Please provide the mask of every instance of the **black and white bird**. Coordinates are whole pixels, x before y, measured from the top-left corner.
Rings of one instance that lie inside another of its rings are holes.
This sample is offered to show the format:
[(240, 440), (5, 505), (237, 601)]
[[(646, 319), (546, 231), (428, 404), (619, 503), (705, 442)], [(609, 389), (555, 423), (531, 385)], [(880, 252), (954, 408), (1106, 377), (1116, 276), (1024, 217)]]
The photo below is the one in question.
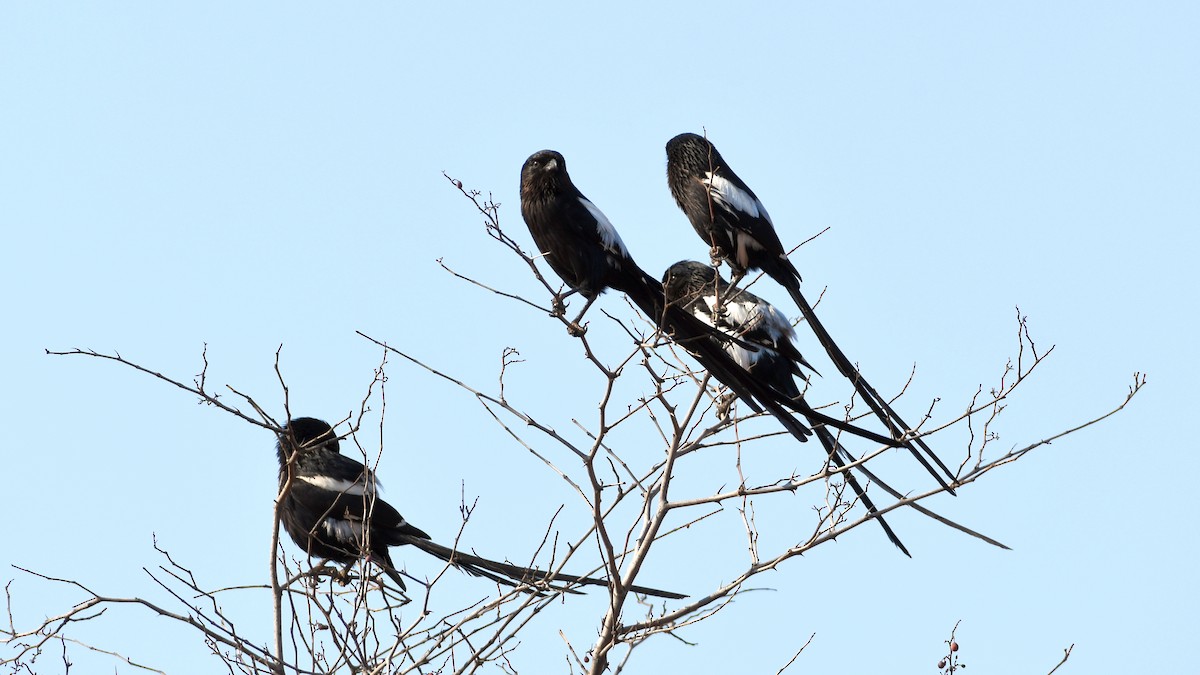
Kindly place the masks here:
[[(796, 330), (783, 313), (766, 301), (748, 290), (730, 285), (711, 266), (695, 261), (679, 261), (665, 272), (662, 282), (667, 302), (678, 305), (705, 323), (739, 340), (726, 341), (723, 346), (738, 365), (790, 398), (795, 398), (801, 394), (792, 375), (805, 378), (804, 368), (816, 372), (795, 346)], [(745, 347), (745, 342), (760, 347), (752, 351)]]
[[(508, 586), (546, 582), (608, 586), (608, 580), (542, 571), (490, 560), (434, 543), (426, 532), (408, 523), (395, 508), (378, 496), (378, 483), (372, 471), (361, 463), (341, 454), (337, 435), (328, 423), (318, 419), (302, 417), (290, 420), (276, 445), (280, 466), (279, 476), (282, 499), (279, 510), (282, 525), (296, 545), (311, 557), (346, 564), (365, 558), (379, 566), (403, 590), (405, 585), (390, 556), (389, 547), (409, 544), (470, 574), (487, 578)], [(680, 600), (685, 595), (632, 585), (630, 592)]]
[[(756, 412), (769, 411), (797, 440), (804, 441), (811, 435), (810, 429), (787, 411), (797, 403), (748, 374), (718, 344), (721, 340), (735, 339), (716, 331), (680, 308), (666, 303), (661, 283), (638, 266), (610, 221), (572, 182), (561, 154), (550, 149), (531, 154), (522, 167), (520, 192), (522, 214), (539, 253), (572, 291), (586, 298), (584, 312), (598, 296), (609, 288), (622, 292), (671, 339), (685, 348), (717, 379)], [(803, 412), (811, 424), (823, 423), (884, 444), (895, 444), (891, 439), (809, 409)], [(572, 324), (580, 330), (581, 313)]]
[[(730, 285), (711, 266), (694, 261), (682, 261), (673, 265), (664, 273), (663, 286), (668, 303), (681, 307), (703, 322), (741, 340), (719, 342), (742, 368), (764, 383), (794, 400), (801, 401), (803, 396), (794, 377), (804, 377), (803, 368), (813, 370), (795, 346), (795, 332), (793, 326), (777, 308), (748, 290)], [(814, 432), (834, 465), (841, 468), (858, 460), (836, 438), (825, 425), (813, 425)], [(1002, 548), (1008, 547), (986, 536), (934, 513), (915, 502), (908, 505), (942, 523)], [(877, 508), (851, 472), (843, 472), (846, 481), (870, 514), (878, 514)], [(863, 464), (855, 468), (883, 490), (899, 500), (905, 497), (884, 482)], [(877, 520), (891, 541), (906, 554), (910, 553), (883, 518), (877, 515)], [(754, 351), (745, 348), (746, 343), (757, 346)]]
[(662, 313), (661, 292), (655, 292), (656, 282), (636, 266), (619, 234), (605, 215), (575, 187), (567, 171), (564, 157), (556, 151), (544, 150), (530, 156), (521, 169), (521, 211), (536, 245), (548, 264), (571, 290), (557, 301), (575, 292), (586, 300), (583, 308), (572, 324), (580, 334), (584, 331), (580, 320), (597, 297), (610, 287), (626, 294), (653, 319)]
[[(851, 381), (859, 395), (888, 429), (893, 438), (907, 448), (944, 489), (954, 494), (946, 479), (955, 480), (954, 474), (920, 438), (908, 436), (913, 430), (866, 380), (833, 340), (801, 292), (799, 273), (788, 257), (767, 211), (757, 196), (736, 174), (708, 139), (693, 133), (684, 133), (673, 138), (666, 144), (668, 185), (675, 200), (701, 238), (711, 246), (712, 258), (726, 262), (731, 268), (731, 281), (735, 286), (748, 271), (761, 270), (787, 290), (799, 308), (804, 318), (841, 374)], [(941, 471), (934, 469), (929, 460), (937, 464)]]

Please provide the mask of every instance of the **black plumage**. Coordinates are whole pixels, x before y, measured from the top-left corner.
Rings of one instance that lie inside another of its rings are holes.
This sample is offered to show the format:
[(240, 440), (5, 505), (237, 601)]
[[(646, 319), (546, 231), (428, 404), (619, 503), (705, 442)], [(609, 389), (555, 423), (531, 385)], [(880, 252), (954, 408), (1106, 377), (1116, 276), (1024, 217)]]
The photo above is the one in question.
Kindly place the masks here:
[(661, 315), (663, 306), (657, 282), (638, 267), (614, 227), (601, 211), (576, 188), (567, 172), (564, 157), (556, 151), (544, 150), (530, 156), (521, 169), (521, 210), (535, 243), (549, 265), (571, 290), (585, 298), (585, 306), (573, 324), (582, 331), (579, 321), (595, 299), (609, 287), (626, 294), (653, 319)]
[[(710, 266), (694, 261), (682, 261), (671, 266), (664, 274), (663, 286), (668, 303), (680, 306), (700, 320), (730, 335), (739, 337), (743, 342), (726, 341), (720, 343), (739, 365), (768, 386), (798, 401), (803, 397), (794, 377), (804, 375), (802, 368), (812, 369), (794, 345), (795, 331), (784, 315), (770, 303), (747, 290), (731, 286)], [(815, 433), (835, 467), (842, 468), (858, 460), (834, 436), (825, 425), (813, 425)], [(916, 510), (949, 526), (1003, 548), (1003, 544), (941, 516), (915, 503), (911, 503)], [(851, 472), (844, 472), (845, 480), (870, 514), (878, 514), (878, 509)], [(854, 468), (895, 498), (902, 499), (903, 495), (881, 480), (863, 464)], [(875, 517), (891, 541), (907, 555), (907, 550), (881, 515)], [(743, 346), (744, 341), (758, 348), (752, 352)]]
[[(732, 287), (710, 266), (694, 261), (682, 261), (671, 266), (664, 275), (663, 286), (668, 303), (679, 306), (700, 320), (732, 336), (736, 336), (756, 346), (754, 352), (737, 342), (727, 341), (720, 344), (739, 366), (756, 378), (800, 405), (803, 398), (793, 375), (802, 376), (801, 366), (811, 369), (793, 343), (794, 329), (782, 314), (772, 305), (747, 290)], [(867, 510), (874, 515), (891, 542), (907, 555), (911, 555), (851, 472), (843, 472), (844, 479)], [(816, 425), (816, 435), (834, 465), (840, 468), (845, 466), (844, 458), (835, 439), (823, 425)]]
[[(736, 285), (746, 271), (761, 270), (786, 289), (797, 305), (806, 321), (841, 374), (850, 380), (859, 394), (896, 440), (906, 447), (939, 483), (953, 494), (945, 478), (954, 479), (954, 474), (921, 439), (906, 437), (912, 430), (881, 395), (871, 386), (833, 340), (801, 292), (799, 273), (788, 257), (767, 211), (756, 195), (736, 174), (709, 140), (692, 132), (673, 137), (666, 145), (668, 182), (672, 195), (702, 239), (710, 245), (713, 258), (727, 262), (733, 271), (731, 281)], [(940, 468), (941, 473), (930, 464), (930, 459)]]
[[(481, 576), (506, 585), (535, 584), (542, 581), (589, 585), (608, 586), (607, 580), (557, 573), (552, 576), (543, 571), (489, 560), (434, 543), (426, 532), (408, 523), (395, 508), (378, 496), (376, 479), (372, 471), (359, 462), (342, 455), (337, 437), (330, 425), (318, 419), (302, 417), (289, 421), (276, 446), (280, 467), (280, 488), (283, 494), (279, 510), (282, 525), (297, 546), (311, 556), (347, 565), (364, 557), (380, 566), (389, 577), (403, 589), (405, 585), (390, 556), (389, 547), (410, 545), (443, 560), (472, 575)], [(680, 594), (632, 585), (631, 592), (673, 599), (687, 597)]]
[[(521, 211), (539, 253), (570, 288), (584, 297), (588, 307), (599, 294), (610, 288), (623, 292), (674, 341), (684, 347), (717, 379), (756, 412), (766, 409), (798, 440), (805, 441), (811, 433), (807, 426), (789, 413), (788, 408), (795, 409), (797, 402), (747, 374), (716, 342), (730, 339), (676, 306), (666, 304), (661, 284), (638, 266), (609, 220), (572, 182), (561, 154), (550, 149), (532, 154), (524, 163), (521, 173)], [(884, 444), (892, 444), (893, 440), (808, 409), (800, 410), (812, 423), (824, 423)]]

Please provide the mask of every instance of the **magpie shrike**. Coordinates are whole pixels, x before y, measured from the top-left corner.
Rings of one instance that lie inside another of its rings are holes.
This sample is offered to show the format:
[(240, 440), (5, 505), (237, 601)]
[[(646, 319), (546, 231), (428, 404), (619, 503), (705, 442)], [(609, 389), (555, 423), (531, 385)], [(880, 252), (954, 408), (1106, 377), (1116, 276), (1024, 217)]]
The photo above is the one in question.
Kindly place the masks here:
[(901, 442), (948, 492), (955, 494), (941, 474), (931, 466), (927, 458), (932, 459), (951, 481), (955, 475), (920, 438), (904, 438), (912, 429), (865, 379), (833, 340), (801, 292), (799, 273), (788, 257), (767, 211), (756, 195), (736, 174), (709, 140), (694, 133), (684, 133), (673, 138), (666, 144), (668, 185), (674, 198), (702, 239), (710, 245), (713, 259), (726, 261), (731, 267), (732, 282), (736, 285), (748, 271), (759, 269), (785, 288), (798, 306), (803, 316), (841, 374), (850, 380), (858, 393), (897, 441)]
[[(747, 290), (730, 286), (711, 266), (695, 261), (680, 261), (667, 269), (662, 281), (667, 302), (678, 305), (705, 323), (741, 341), (726, 341), (723, 346), (738, 365), (790, 398), (796, 398), (800, 393), (792, 376), (805, 377), (802, 367), (816, 372), (794, 345), (795, 331), (789, 320), (771, 304)], [(754, 352), (745, 348), (744, 343), (759, 346)]]
[[(708, 371), (756, 412), (769, 411), (797, 440), (806, 441), (812, 431), (788, 412), (788, 408), (797, 409), (813, 423), (823, 423), (887, 445), (897, 445), (892, 439), (816, 412), (750, 376), (717, 344), (734, 338), (715, 330), (681, 309), (665, 302), (662, 285), (637, 265), (611, 222), (572, 182), (561, 154), (550, 149), (531, 154), (522, 167), (520, 189), (522, 214), (540, 254), (572, 291), (585, 297), (584, 313), (599, 294), (610, 288), (622, 292), (671, 339), (685, 348)], [(572, 324), (581, 333), (582, 311)]]
[[(361, 463), (341, 454), (337, 435), (327, 422), (307, 417), (290, 419), (276, 445), (280, 466), (280, 487), (282, 499), (279, 509), (281, 523), (296, 545), (310, 556), (346, 564), (365, 558), (378, 565), (402, 590), (406, 587), (390, 556), (389, 546), (410, 545), (451, 564), (468, 573), (513, 587), (545, 581), (573, 584), (608, 586), (608, 580), (543, 571), (489, 560), (434, 543), (426, 532), (408, 523), (395, 508), (378, 496), (378, 484), (372, 471)], [(632, 585), (630, 592), (680, 600), (685, 595)]]
[[(795, 331), (784, 315), (771, 304), (747, 290), (730, 286), (711, 266), (693, 261), (682, 261), (671, 266), (664, 274), (663, 286), (667, 302), (681, 307), (701, 321), (741, 340), (720, 343), (743, 369), (789, 398), (798, 400), (803, 396), (793, 376), (803, 376), (802, 367), (813, 370), (794, 345)], [(841, 468), (858, 460), (829, 431), (827, 425), (814, 425), (813, 429), (834, 465)], [(1008, 547), (986, 536), (947, 519), (914, 502), (908, 505), (942, 523), (1002, 548)], [(845, 479), (869, 513), (878, 515), (878, 510), (851, 472), (844, 472)], [(853, 469), (862, 473), (897, 500), (905, 497), (881, 480), (863, 464)], [(905, 554), (910, 554), (881, 515), (875, 516), (890, 540)], [(757, 346), (756, 352), (745, 349), (745, 342)]]
[[(671, 266), (664, 275), (663, 286), (667, 302), (680, 307), (708, 325), (756, 346), (756, 351), (750, 351), (740, 342), (726, 341), (723, 346), (737, 364), (751, 375), (795, 402), (803, 398), (792, 375), (803, 375), (800, 366), (811, 368), (793, 344), (794, 330), (782, 313), (765, 301), (746, 290), (733, 288), (722, 279), (713, 268), (695, 261), (682, 261)], [(867, 510), (873, 514), (891, 542), (906, 555), (912, 556), (879, 512), (852, 472), (843, 472), (844, 479)], [(822, 425), (816, 425), (817, 436), (828, 454), (829, 459), (839, 468), (845, 466), (845, 462), (832, 435)]]
[(647, 284), (649, 277), (636, 266), (619, 234), (604, 214), (575, 187), (567, 171), (564, 157), (556, 151), (544, 150), (530, 156), (521, 169), (521, 210), (532, 237), (551, 268), (571, 290), (557, 299), (559, 303), (567, 294), (578, 293), (586, 300), (582, 311), (571, 324), (578, 335), (585, 329), (578, 323), (598, 296), (610, 287), (626, 293), (640, 306), (653, 306), (651, 319), (661, 314), (661, 304), (655, 305), (653, 283)]

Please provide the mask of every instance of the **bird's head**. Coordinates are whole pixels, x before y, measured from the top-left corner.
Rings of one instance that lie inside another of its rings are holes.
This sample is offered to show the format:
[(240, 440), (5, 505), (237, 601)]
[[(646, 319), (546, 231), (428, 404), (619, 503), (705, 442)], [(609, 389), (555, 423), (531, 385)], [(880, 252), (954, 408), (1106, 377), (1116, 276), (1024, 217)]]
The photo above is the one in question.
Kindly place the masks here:
[(666, 151), (668, 162), (668, 173), (674, 168), (699, 175), (705, 172), (713, 171), (717, 167), (723, 165), (723, 160), (713, 144), (707, 138), (691, 132), (678, 135), (667, 142)]
[(700, 293), (705, 287), (714, 285), (717, 274), (712, 267), (696, 261), (681, 261), (674, 264), (666, 270), (662, 279), (665, 295), (669, 303), (679, 301), (688, 302), (694, 296)]
[(331, 426), (324, 421), (309, 417), (300, 417), (290, 420), (284, 428), (285, 434), (281, 436), (277, 445), (281, 461), (285, 461), (288, 454), (284, 452), (285, 448), (308, 452), (323, 449), (336, 454), (340, 452), (340, 446), (336, 434)]
[(564, 158), (559, 152), (551, 150), (541, 150), (530, 156), (524, 163), (521, 173), (521, 186), (523, 191), (539, 186), (556, 186), (563, 182), (569, 182)]

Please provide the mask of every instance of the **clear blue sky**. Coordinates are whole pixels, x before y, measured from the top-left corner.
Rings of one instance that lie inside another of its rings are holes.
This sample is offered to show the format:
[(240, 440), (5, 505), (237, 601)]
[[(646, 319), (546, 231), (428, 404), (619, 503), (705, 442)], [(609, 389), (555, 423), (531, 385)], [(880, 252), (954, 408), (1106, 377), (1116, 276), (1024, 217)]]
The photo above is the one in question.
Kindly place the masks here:
[[(812, 632), (817, 636), (793, 672), (931, 672), (955, 620), (969, 672), (1045, 673), (1074, 642), (1068, 673), (1164, 672), (1186, 666), (1197, 629), (1194, 413), (1197, 227), (1200, 223), (1200, 11), (1187, 2), (782, 3), (760, 8), (718, 3), (607, 3), (582, 10), (563, 3), (213, 3), (6, 3), (0, 7), (0, 203), (6, 321), (0, 357), (9, 440), (4, 465), (7, 523), (0, 561), (81, 580), (110, 595), (156, 594), (140, 568), (157, 565), (150, 534), (214, 585), (255, 582), (265, 574), (275, 472), (271, 438), (143, 375), (103, 362), (43, 356), (45, 347), (111, 350), (185, 381), (198, 372), (207, 342), (210, 384), (233, 385), (282, 415), (272, 360), (279, 344), (294, 412), (336, 420), (356, 407), (381, 355), (353, 331), (369, 332), (483, 387), (493, 384), (502, 348), (516, 346), (528, 360), (510, 394), (562, 428), (594, 408), (594, 390), (577, 391), (561, 374), (580, 349), (543, 315), (483, 294), (440, 271), (436, 259), (510, 290), (534, 293), (528, 274), (483, 233), (478, 215), (442, 178), (442, 170), (496, 197), (509, 230), (527, 243), (516, 191), (522, 160), (542, 147), (563, 151), (577, 184), (610, 217), (641, 264), (656, 274), (675, 260), (706, 255), (665, 188), (663, 143), (678, 132), (705, 130), (767, 205), (787, 245), (831, 228), (796, 257), (808, 288), (829, 287), (821, 311), (834, 335), (880, 389), (896, 389), (916, 362), (919, 376), (904, 406), (914, 417), (939, 395), (941, 419), (961, 410), (979, 383), (990, 387), (1015, 346), (1014, 306), (1029, 316), (1035, 340), (1058, 349), (1001, 421), (999, 448), (1023, 446), (1118, 404), (1137, 369), (1149, 373), (1149, 388), (1119, 417), (1051, 446), (934, 506), (1014, 547), (1001, 552), (909, 515), (893, 519), (916, 558), (898, 555), (874, 528), (863, 528), (763, 579), (777, 591), (748, 595), (706, 624), (644, 646), (631, 672), (776, 672)], [(452, 534), (461, 492), (481, 502), (465, 540), (481, 552), (514, 557), (535, 547), (545, 521), (564, 503), (566, 524), (587, 517), (580, 503), (461, 392), (395, 359), (391, 362), (382, 474), (390, 501), (428, 532)], [(217, 665), (185, 630), (133, 611), (120, 611), (80, 634), (172, 672), (212, 672)], [(654, 560), (641, 580), (697, 593), (734, 574), (745, 557), (732, 508), (686, 545)], [(566, 672), (558, 626), (590, 646), (603, 602), (597, 596), (560, 606), (513, 658), (521, 672)], [(80, 598), (9, 570), (18, 618), (26, 623)], [(816, 491), (759, 505), (782, 536), (796, 513), (803, 532)], [(733, 481), (729, 461), (712, 477), (689, 477), (706, 490)], [(266, 602), (242, 608), (251, 621), (270, 620)], [(795, 453), (794, 464), (813, 471), (816, 455)], [(827, 367), (828, 399), (845, 395)], [(416, 573), (433, 566), (401, 552)], [(950, 436), (938, 448), (952, 458), (959, 450)], [(616, 296), (600, 306), (627, 312)], [(820, 351), (803, 330), (801, 349)], [(786, 295), (761, 289), (784, 308)]]

